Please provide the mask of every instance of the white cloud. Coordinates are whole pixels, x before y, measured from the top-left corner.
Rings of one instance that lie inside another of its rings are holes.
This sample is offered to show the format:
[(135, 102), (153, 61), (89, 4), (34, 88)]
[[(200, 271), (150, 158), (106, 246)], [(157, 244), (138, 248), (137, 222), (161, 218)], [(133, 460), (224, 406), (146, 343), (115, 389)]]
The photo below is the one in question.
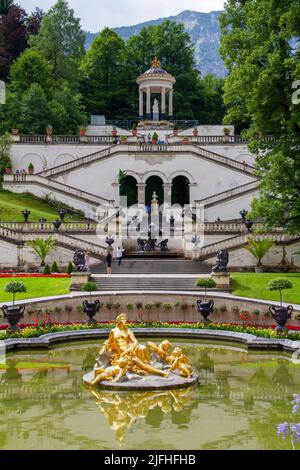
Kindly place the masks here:
[[(205, 12), (223, 9), (224, 4), (224, 0), (125, 0), (111, 0), (109, 3), (108, 0), (69, 0), (70, 6), (75, 10), (76, 16), (80, 17), (83, 28), (92, 31), (97, 32), (105, 26), (114, 27), (131, 25), (150, 20), (177, 14), (184, 10), (191, 10)], [(16, 2), (28, 12), (32, 11), (37, 5), (45, 11), (49, 9), (55, 2), (55, 0), (20, 0)]]

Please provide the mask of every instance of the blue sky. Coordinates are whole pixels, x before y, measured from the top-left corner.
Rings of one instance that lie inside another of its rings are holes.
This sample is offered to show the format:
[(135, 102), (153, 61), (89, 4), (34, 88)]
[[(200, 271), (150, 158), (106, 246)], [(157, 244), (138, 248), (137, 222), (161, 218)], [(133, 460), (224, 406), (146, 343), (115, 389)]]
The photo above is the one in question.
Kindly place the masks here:
[[(81, 18), (82, 27), (93, 32), (97, 32), (106, 26), (113, 27), (131, 25), (149, 20), (177, 14), (184, 10), (192, 10), (202, 12), (206, 12), (223, 9), (224, 0), (110, 0), (69, 0), (70, 6), (75, 10), (76, 16)], [(55, 0), (17, 0), (16, 2), (29, 13), (37, 6), (46, 11), (55, 3)]]

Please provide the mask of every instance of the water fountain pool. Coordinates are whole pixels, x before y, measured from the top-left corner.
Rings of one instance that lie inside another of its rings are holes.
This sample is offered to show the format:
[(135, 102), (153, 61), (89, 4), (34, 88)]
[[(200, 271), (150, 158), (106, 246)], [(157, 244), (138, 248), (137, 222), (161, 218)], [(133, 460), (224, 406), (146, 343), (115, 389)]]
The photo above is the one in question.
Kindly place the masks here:
[(292, 443), (277, 436), (276, 428), (279, 423), (291, 420), (291, 397), (300, 391), (300, 365), (294, 364), (288, 354), (269, 352), (249, 352), (241, 346), (202, 341), (172, 340), (172, 346), (180, 346), (189, 357), (200, 378), (199, 385), (183, 390), (169, 390), (154, 392), (121, 392), (90, 389), (82, 383), (82, 376), (92, 368), (99, 349), (99, 343), (93, 342), (72, 343), (44, 351), (9, 353), (5, 364), (0, 365), (0, 449), (211, 449), (290, 449)]

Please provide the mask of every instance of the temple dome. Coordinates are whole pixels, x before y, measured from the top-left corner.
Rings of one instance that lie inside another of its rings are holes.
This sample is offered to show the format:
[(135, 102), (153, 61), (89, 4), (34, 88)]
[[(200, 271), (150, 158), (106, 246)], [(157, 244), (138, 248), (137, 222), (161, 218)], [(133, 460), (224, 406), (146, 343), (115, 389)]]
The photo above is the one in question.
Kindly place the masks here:
[(155, 75), (160, 77), (164, 76), (169, 77), (171, 76), (168, 72), (161, 67), (161, 64), (159, 60), (155, 57), (151, 64), (151, 65), (150, 69), (149, 69), (141, 75), (141, 77), (154, 76), (156, 76)]

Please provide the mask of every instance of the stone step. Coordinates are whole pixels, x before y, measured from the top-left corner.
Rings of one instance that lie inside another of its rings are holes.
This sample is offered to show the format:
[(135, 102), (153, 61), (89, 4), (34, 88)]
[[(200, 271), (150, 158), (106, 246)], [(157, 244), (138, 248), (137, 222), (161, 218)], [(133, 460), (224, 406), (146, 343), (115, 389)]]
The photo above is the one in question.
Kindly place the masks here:
[[(112, 267), (113, 274), (198, 274), (210, 274), (211, 268), (206, 264), (195, 261), (171, 259), (164, 260), (158, 259), (124, 259), (119, 267), (117, 261), (114, 261)], [(106, 274), (106, 267), (104, 263), (90, 267), (93, 274)]]
[(180, 278), (134, 278), (136, 277), (131, 278), (97, 277), (92, 277), (91, 280), (96, 283), (99, 290), (168, 290), (197, 291), (201, 292), (201, 290), (195, 285), (197, 278), (186, 278), (188, 279)]

